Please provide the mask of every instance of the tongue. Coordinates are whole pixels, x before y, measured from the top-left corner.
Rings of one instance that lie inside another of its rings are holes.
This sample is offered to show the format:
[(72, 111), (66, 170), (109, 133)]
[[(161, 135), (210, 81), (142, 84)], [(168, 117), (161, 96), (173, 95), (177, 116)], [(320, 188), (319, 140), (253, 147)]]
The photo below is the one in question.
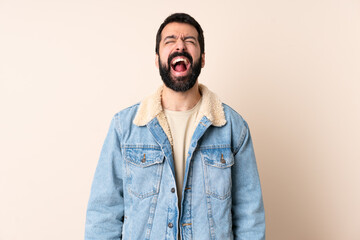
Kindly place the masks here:
[(176, 63), (175, 70), (175, 71), (180, 72), (182, 72), (186, 70), (186, 67), (184, 63), (178, 63), (177, 65)]

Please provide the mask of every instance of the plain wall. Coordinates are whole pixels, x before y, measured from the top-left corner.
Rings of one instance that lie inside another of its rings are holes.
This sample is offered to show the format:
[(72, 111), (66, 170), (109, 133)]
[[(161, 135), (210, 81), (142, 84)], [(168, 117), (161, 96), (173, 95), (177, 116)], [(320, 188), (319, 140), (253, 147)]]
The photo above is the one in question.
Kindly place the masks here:
[(231, 1), (136, 1), (82, 0), (48, 1), (0, 0), (0, 240), (83, 239), (85, 214), (92, 179), (103, 142), (113, 115), (120, 110), (138, 102), (151, 93), (162, 83), (154, 63), (155, 34), (162, 21), (171, 13), (184, 11), (194, 16), (203, 27), (205, 36), (206, 63), (199, 80), (217, 93), (220, 98), (239, 112), (249, 123), (254, 143), (261, 180), (267, 220), (267, 240), (356, 240), (360, 239), (360, 56), (360, 4), (359, 0)]

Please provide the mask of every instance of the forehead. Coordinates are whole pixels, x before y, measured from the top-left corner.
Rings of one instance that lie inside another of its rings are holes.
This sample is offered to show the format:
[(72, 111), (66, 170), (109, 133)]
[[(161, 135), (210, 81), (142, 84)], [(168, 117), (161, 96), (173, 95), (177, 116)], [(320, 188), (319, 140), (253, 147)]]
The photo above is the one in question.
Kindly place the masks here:
[(162, 31), (161, 36), (162, 41), (166, 36), (170, 36), (173, 35), (178, 36), (183, 35), (184, 37), (188, 36), (192, 36), (198, 39), (198, 33), (196, 29), (196, 28), (189, 24), (185, 23), (172, 22), (172, 23), (167, 24)]

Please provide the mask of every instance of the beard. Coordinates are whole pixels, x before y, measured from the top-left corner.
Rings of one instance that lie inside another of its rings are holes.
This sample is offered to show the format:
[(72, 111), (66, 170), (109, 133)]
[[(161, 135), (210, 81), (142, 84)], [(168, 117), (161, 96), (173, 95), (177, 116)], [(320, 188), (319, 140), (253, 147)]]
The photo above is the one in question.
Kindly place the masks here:
[[(177, 92), (185, 92), (190, 89), (194, 86), (201, 71), (201, 65), (202, 57), (200, 54), (199, 60), (194, 63), (192, 58), (190, 54), (186, 52), (176, 52), (172, 54), (171, 54), (168, 59), (168, 65), (162, 64), (161, 62), (160, 55), (158, 59), (159, 63), (159, 69), (160, 75), (163, 81), (166, 86), (167, 87)], [(171, 76), (171, 62), (173, 58), (177, 57), (179, 56), (183, 56), (189, 59), (190, 64), (189, 68), (189, 74), (186, 76), (177, 77)]]

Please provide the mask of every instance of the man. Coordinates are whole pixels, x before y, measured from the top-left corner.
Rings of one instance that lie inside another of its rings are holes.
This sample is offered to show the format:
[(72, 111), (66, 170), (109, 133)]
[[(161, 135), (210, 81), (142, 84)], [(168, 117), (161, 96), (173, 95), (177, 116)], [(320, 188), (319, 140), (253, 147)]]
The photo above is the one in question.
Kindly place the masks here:
[(199, 83), (197, 79), (205, 62), (203, 31), (197, 21), (187, 14), (177, 13), (168, 17), (160, 27), (156, 39), (156, 65), (159, 69), (164, 85), (157, 92), (140, 103), (121, 111), (114, 116), (102, 150), (94, 178), (87, 212), (85, 240), (106, 239), (193, 239), (197, 240), (218, 239), (245, 239), (252, 240), (265, 239), (265, 227), (263, 203), (258, 173), (249, 128), (240, 115), (219, 100), (215, 94)]

